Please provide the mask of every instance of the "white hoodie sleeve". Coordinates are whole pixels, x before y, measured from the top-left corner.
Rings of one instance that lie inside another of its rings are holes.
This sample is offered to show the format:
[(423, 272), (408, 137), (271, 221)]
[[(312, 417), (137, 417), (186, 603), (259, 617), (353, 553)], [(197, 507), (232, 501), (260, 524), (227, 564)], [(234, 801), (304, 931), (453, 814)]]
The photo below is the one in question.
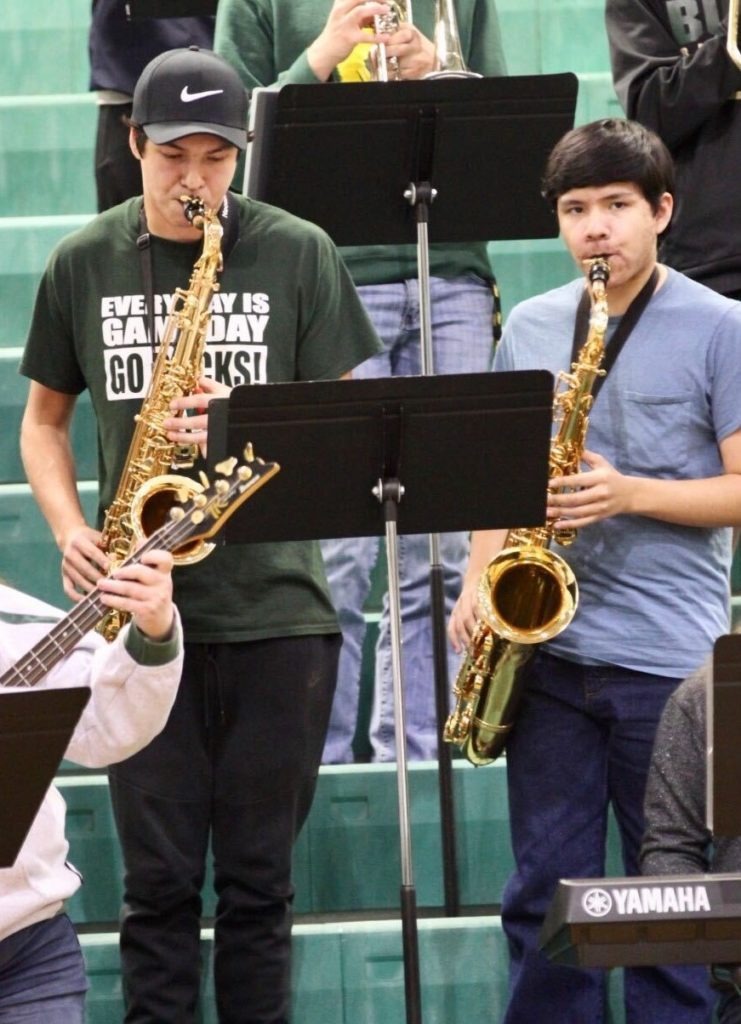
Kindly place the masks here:
[[(65, 756), (69, 759), (87, 767), (100, 767), (126, 759), (144, 747), (164, 728), (176, 696), (182, 668), (182, 632), (179, 618), (176, 614), (174, 640), (161, 644), (153, 643), (128, 625), (110, 645), (101, 640), (102, 646), (95, 640), (96, 649), (88, 668), (88, 683), (93, 691), (76, 728)], [(73, 676), (71, 682), (62, 685), (79, 685), (80, 679)], [(48, 685), (60, 685), (51, 679)]]
[[(73, 650), (53, 668), (39, 686), (57, 688), (87, 685), (93, 691), (65, 754), (67, 758), (87, 767), (101, 767), (127, 758), (148, 744), (164, 728), (176, 695), (182, 668), (182, 627), (176, 610), (172, 637), (160, 644), (150, 641), (132, 625), (126, 626), (110, 645), (97, 633), (88, 633)], [(0, 586), (0, 668), (9, 667), (47, 633), (62, 614), (59, 610), (9, 588)]]

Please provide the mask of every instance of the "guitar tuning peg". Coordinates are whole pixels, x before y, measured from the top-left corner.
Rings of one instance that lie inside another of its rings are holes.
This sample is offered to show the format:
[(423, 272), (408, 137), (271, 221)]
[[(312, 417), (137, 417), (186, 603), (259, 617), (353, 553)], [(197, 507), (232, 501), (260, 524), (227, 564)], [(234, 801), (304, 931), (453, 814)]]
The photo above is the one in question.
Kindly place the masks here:
[(247, 462), (251, 462), (255, 461), (255, 457), (253, 447), (251, 442), (248, 442), (245, 447), (243, 453), (244, 458)]
[(199, 478), (202, 485), (206, 490), (210, 486), (210, 482), (206, 474), (201, 470), (199, 470)]
[(224, 479), (220, 479), (215, 482), (214, 487), (215, 492), (220, 496), (228, 495), (230, 490), (228, 481)]
[[(185, 509), (175, 506), (170, 509), (169, 516), (172, 521), (178, 521), (182, 520), (185, 516)], [(183, 498), (179, 498), (179, 500), (184, 500)]]
[(239, 469), (237, 473), (240, 480), (244, 482), (248, 481), (254, 475), (252, 470), (248, 466), (242, 465)]

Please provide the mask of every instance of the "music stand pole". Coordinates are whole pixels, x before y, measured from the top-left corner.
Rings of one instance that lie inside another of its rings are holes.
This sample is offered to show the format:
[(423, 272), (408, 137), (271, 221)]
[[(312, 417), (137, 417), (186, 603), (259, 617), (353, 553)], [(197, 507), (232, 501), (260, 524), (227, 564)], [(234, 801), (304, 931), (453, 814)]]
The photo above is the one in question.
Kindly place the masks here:
[[(323, 227), (339, 246), (411, 243), (414, 229), (408, 199), (412, 197), (417, 218), (422, 346), (430, 345), (428, 230), (429, 201), (421, 183), (434, 181), (440, 192), (433, 239), (443, 242), (554, 237), (555, 220), (540, 194), (540, 171), (553, 145), (573, 125), (578, 82), (573, 73), (457, 81), (427, 81), (388, 83), (358, 83), (338, 89), (332, 84), (290, 85), (253, 91), (251, 103), (251, 129), (255, 130), (246, 161), (245, 192), (254, 198), (281, 207)], [(450, 752), (446, 747), (440, 755), (441, 829), (446, 912), (455, 914), (457, 905)], [(449, 701), (442, 570), (436, 548), (431, 554), (432, 613), (439, 623), (434, 654), (441, 668), (436, 669), (436, 701), (439, 722), (446, 720)], [(453, 169), (461, 163), (490, 168), (490, 175), (471, 178), (462, 189)], [(509, 203), (490, 203), (491, 189), (509, 196)], [(404, 532), (429, 533), (427, 521), (420, 530)], [(408, 498), (400, 521), (407, 519)], [(369, 148), (378, 159), (367, 161)], [(453, 527), (436, 525), (441, 533)], [(306, 152), (314, 155), (307, 165)]]
[[(448, 674), (444, 569), (442, 565), (439, 534), (432, 532), (429, 536), (430, 588), (430, 610), (432, 629), (434, 693), (438, 740), (438, 778), (441, 831), (444, 907), (447, 916), (458, 916), (460, 909), (451, 748), (443, 742), (443, 731), (449, 711), (449, 679)], [(420, 340), (422, 375), (433, 376), (435, 371), (432, 342), (428, 223), (430, 207), (437, 194), (429, 182), (411, 182), (403, 195), (414, 209), (417, 227), (417, 252), (420, 322)]]
[(388, 572), (389, 611), (396, 756), (401, 867), (400, 903), (405, 990), (406, 1024), (421, 1024), (421, 991), (417, 923), (416, 889), (414, 884), (410, 819), (402, 659), (401, 654), (401, 609), (399, 580), (397, 524), (399, 503), (403, 495), (404, 490), (398, 479), (380, 479), (372, 492), (383, 506)]
[[(397, 535), (499, 528), (515, 523), (543, 522), (552, 413), (553, 376), (543, 370), (514, 373), (287, 383), (236, 387), (228, 399), (216, 399), (209, 407), (209, 466), (242, 449), (248, 439), (283, 467), (263, 502), (250, 504), (249, 517), (235, 516), (221, 533), (227, 542), (280, 542), (341, 536), (386, 536), (388, 571), (401, 860), (401, 913), (408, 1024), (416, 1024), (420, 1016), (416, 910), (412, 863), (401, 650)], [(480, 487), (484, 466), (500, 490)], [(322, 482), (307, 494), (306, 480)], [(406, 491), (400, 504), (402, 482)]]

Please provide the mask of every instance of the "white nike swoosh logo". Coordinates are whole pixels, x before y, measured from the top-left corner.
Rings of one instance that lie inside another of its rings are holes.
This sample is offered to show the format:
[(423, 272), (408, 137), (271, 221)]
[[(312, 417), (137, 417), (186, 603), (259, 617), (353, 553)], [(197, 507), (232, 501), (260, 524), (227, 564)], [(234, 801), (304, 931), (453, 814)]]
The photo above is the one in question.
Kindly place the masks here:
[(185, 103), (191, 102), (211, 96), (217, 95), (223, 93), (222, 89), (205, 91), (194, 93), (190, 93), (188, 90), (188, 86), (186, 85), (181, 92), (180, 97), (181, 101)]

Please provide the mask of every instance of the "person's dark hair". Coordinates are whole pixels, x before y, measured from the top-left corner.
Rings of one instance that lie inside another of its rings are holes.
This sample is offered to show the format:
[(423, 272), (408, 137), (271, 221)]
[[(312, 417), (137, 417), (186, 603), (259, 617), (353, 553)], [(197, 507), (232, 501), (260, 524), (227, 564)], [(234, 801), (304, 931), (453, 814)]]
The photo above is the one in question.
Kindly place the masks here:
[(672, 159), (665, 145), (657, 135), (637, 122), (623, 119), (601, 119), (575, 128), (562, 137), (550, 154), (542, 182), (542, 193), (554, 209), (560, 196), (574, 188), (598, 187), (615, 182), (630, 182), (638, 187), (655, 213), (662, 193), (674, 191), (674, 172)]
[(134, 142), (137, 150), (140, 156), (144, 154), (147, 138), (145, 131), (140, 125), (132, 121), (129, 117), (124, 118), (126, 125), (134, 130)]

